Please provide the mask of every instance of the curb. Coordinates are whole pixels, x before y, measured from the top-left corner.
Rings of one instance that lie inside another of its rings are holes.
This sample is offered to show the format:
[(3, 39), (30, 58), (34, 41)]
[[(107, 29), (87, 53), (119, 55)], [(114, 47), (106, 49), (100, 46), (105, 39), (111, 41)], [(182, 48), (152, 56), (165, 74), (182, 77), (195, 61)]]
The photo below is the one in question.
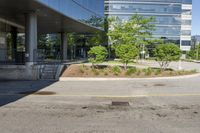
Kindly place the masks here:
[(90, 77), (61, 77), (60, 76), (59, 81), (127, 81), (142, 80), (160, 80), (175, 79), (183, 79), (190, 78), (199, 77), (200, 75), (200, 73), (195, 74), (182, 76), (164, 77), (160, 77), (144, 78), (106, 78)]

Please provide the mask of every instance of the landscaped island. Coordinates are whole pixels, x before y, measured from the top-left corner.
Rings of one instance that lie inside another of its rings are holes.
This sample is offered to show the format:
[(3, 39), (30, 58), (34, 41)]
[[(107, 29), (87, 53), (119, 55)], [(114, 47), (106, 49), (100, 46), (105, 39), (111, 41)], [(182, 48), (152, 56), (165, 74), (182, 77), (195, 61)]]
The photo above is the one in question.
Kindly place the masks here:
[(196, 70), (185, 71), (185, 70), (176, 71), (171, 69), (162, 70), (159, 68), (138, 68), (131, 66), (127, 67), (127, 69), (125, 69), (121, 66), (117, 65), (115, 66), (99, 65), (95, 67), (90, 66), (92, 65), (78, 64), (74, 64), (76, 65), (72, 65), (65, 69), (62, 75), (62, 77), (106, 77), (104, 78), (111, 77), (109, 78), (115, 77), (113, 78), (120, 77), (134, 78), (153, 77), (166, 77), (175, 76), (186, 75), (195, 74), (196, 72)]

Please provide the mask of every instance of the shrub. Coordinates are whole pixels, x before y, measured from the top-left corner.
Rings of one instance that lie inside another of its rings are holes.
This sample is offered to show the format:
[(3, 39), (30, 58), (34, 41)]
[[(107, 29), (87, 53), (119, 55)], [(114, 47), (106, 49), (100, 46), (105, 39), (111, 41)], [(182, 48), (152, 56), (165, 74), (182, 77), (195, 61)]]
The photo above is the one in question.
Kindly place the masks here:
[(149, 76), (150, 75), (152, 74), (152, 69), (151, 68), (147, 68), (146, 70), (145, 68), (145, 75)]
[(178, 72), (177, 70), (178, 75), (182, 75), (187, 74), (188, 71), (183, 70), (179, 70)]
[(104, 75), (107, 76), (108, 74), (107, 70), (106, 72), (105, 70)]
[(121, 68), (119, 66), (115, 66), (112, 68), (112, 72), (116, 75), (117, 75), (121, 73)]
[(92, 71), (95, 75), (99, 75), (99, 71), (97, 69), (93, 68), (92, 67)]
[(126, 72), (126, 75), (130, 76), (131, 75), (135, 73), (136, 73), (137, 70), (136, 67), (130, 67), (132, 68), (128, 68)]
[(82, 66), (81, 64), (79, 69), (81, 73), (84, 73), (85, 71), (85, 67), (83, 63)]
[(191, 49), (189, 52), (188, 51), (186, 55), (187, 59), (194, 59), (199, 60), (200, 58), (200, 53), (199, 55), (200, 51), (200, 44), (196, 45), (196, 47)]
[(137, 47), (130, 44), (121, 44), (115, 47), (115, 53), (116, 55), (124, 65), (124, 69), (127, 69), (127, 66), (129, 62), (133, 59), (135, 59), (138, 55), (138, 51)]
[(106, 48), (102, 46), (94, 46), (96, 47), (92, 47), (88, 53), (89, 59), (88, 57), (89, 62), (93, 63), (92, 64), (92, 66), (93, 68), (96, 63), (102, 63), (107, 57), (108, 53)]
[(139, 69), (138, 69), (136, 74), (139, 76), (141, 74), (141, 70)]
[(169, 65), (171, 61), (175, 61), (179, 60), (181, 56), (181, 52), (180, 48), (176, 45), (172, 43), (169, 43), (165, 44), (161, 44), (157, 45), (155, 49), (154, 50), (154, 55), (155, 57), (157, 62), (159, 63), (161, 70), (165, 70)]
[(143, 71), (145, 74), (146, 70), (147, 69), (142, 69), (142, 73)]
[(155, 71), (155, 75), (157, 75), (161, 74), (161, 69), (156, 69)]
[(190, 71), (192, 73), (197, 73), (197, 70), (195, 69)]

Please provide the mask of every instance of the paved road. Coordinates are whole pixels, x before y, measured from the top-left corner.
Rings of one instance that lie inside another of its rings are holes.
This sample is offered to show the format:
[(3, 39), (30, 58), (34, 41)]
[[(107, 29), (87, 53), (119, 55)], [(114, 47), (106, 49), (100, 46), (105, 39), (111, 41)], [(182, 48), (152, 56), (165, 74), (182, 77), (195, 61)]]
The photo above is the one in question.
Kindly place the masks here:
[[(200, 77), (195, 77), (194, 78), (159, 80), (152, 79), (148, 80), (118, 81), (75, 81), (61, 82), (39, 81), (20, 81), (0, 82), (0, 132), (5, 133), (199, 133), (200, 129)], [(111, 101), (118, 101), (129, 102), (131, 106), (111, 106)], [(39, 91), (39, 93), (31, 94), (35, 91)]]

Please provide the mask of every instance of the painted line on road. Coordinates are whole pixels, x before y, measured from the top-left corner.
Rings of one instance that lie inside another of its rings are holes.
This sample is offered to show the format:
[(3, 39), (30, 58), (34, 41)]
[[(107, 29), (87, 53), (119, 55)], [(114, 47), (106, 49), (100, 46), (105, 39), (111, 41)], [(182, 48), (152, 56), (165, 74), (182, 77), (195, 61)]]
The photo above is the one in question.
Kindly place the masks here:
[(46, 95), (42, 95), (32, 94), (28, 95), (22, 94), (0, 94), (0, 96), (23, 96), (21, 97), (26, 96), (32, 96), (36, 97), (34, 96), (43, 97), (84, 97), (101, 98), (132, 98), (149, 97), (178, 97), (195, 96), (200, 96), (200, 93), (180, 93), (182, 94), (178, 93), (174, 94), (164, 93), (156, 93), (154, 94), (144, 94), (128, 95), (100, 95), (90, 94), (92, 95), (84, 94), (62, 94)]

